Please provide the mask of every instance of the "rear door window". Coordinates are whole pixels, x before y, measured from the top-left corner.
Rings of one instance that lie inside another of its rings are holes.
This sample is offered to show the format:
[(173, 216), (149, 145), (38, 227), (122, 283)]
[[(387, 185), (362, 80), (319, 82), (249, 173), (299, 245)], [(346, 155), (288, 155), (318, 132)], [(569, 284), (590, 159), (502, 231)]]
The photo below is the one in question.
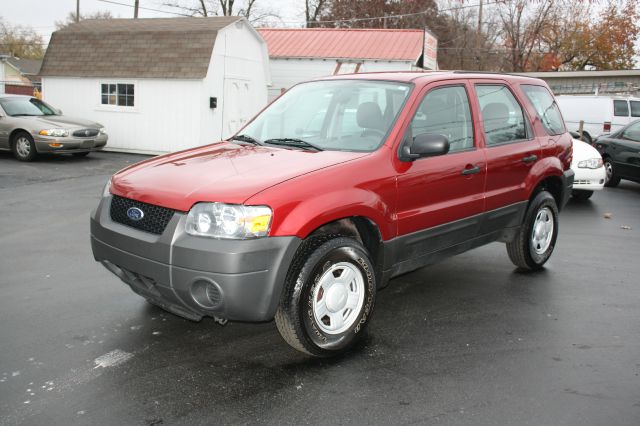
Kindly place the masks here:
[(545, 87), (533, 85), (521, 85), (523, 90), (528, 99), (534, 107), (538, 116), (540, 119), (543, 126), (549, 135), (556, 135), (564, 133), (566, 131), (559, 108), (554, 98)]
[(615, 116), (624, 117), (628, 117), (629, 115), (629, 109), (628, 102), (625, 100), (614, 100), (614, 114)]
[(527, 126), (522, 108), (510, 90), (504, 85), (477, 84), (476, 91), (481, 111), (486, 143), (489, 146), (524, 140), (528, 138)]

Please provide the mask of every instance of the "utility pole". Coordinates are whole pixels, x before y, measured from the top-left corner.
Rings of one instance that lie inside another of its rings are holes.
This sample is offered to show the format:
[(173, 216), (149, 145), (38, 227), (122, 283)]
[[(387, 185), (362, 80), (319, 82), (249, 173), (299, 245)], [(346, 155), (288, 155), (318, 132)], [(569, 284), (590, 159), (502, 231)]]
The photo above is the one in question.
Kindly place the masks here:
[(78, 23), (80, 19), (80, 0), (76, 0), (76, 11), (75, 22)]
[(138, 18), (139, 0), (135, 0), (134, 7), (134, 19), (136, 19)]
[(476, 58), (478, 67), (480, 70), (481, 41), (482, 33), (482, 22), (483, 4), (483, 0), (479, 0), (478, 21), (478, 25), (476, 37)]

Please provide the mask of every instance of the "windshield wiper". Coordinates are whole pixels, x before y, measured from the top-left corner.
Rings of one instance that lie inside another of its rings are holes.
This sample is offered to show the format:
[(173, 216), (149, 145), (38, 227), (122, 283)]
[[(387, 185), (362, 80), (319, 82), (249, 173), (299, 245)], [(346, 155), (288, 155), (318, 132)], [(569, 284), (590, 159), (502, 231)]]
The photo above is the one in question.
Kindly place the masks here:
[(236, 140), (249, 143), (256, 145), (263, 145), (263, 143), (252, 137), (244, 134), (240, 134), (242, 135), (236, 135), (229, 139), (232, 140)]
[(318, 151), (324, 151), (321, 147), (303, 140), (295, 138), (275, 138), (269, 139), (264, 141), (265, 144), (287, 146), (302, 148), (311, 149)]
[(11, 116), (15, 117), (20, 116), (37, 116), (39, 115), (31, 114), (14, 114)]

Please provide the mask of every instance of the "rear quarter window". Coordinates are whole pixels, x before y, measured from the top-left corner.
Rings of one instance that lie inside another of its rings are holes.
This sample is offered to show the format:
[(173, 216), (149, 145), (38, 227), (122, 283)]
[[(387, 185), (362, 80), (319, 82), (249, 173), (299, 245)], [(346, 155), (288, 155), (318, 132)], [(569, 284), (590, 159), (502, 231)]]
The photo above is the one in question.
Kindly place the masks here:
[(566, 129), (558, 106), (554, 98), (548, 90), (544, 86), (528, 85), (521, 85), (522, 88), (527, 98), (533, 106), (537, 115), (548, 134), (555, 135), (565, 133)]
[(629, 116), (629, 109), (628, 102), (625, 100), (614, 100), (614, 116), (627, 117)]

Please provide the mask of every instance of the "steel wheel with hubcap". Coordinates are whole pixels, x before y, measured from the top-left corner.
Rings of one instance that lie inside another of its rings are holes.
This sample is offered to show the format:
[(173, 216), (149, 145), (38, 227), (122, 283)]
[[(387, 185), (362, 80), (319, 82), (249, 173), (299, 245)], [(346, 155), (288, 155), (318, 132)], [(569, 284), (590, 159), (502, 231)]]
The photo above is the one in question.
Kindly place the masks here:
[(34, 142), (32, 136), (25, 132), (19, 132), (14, 136), (12, 146), (14, 155), (18, 160), (23, 161), (31, 161), (35, 158), (37, 154)]
[(558, 232), (558, 209), (554, 198), (547, 190), (542, 190), (530, 201), (523, 223), (515, 238), (507, 244), (507, 250), (510, 260), (521, 269), (532, 270), (540, 269), (553, 253)]
[(548, 249), (551, 243), (551, 240), (553, 236), (554, 224), (553, 214), (548, 206), (538, 210), (534, 223), (530, 240), (531, 244), (531, 248), (539, 255), (544, 254)]
[(372, 313), (375, 299), (376, 287), (374, 268), (367, 251), (359, 242), (352, 238), (332, 235), (313, 237), (303, 242), (297, 253), (287, 276), (280, 304), (275, 318), (278, 329), (283, 338), (295, 349), (312, 355), (325, 357), (339, 354), (350, 348), (363, 333)]
[(331, 266), (321, 277), (313, 294), (313, 311), (316, 322), (321, 331), (328, 334), (340, 334), (353, 325), (364, 302), (364, 279), (360, 270), (353, 264), (346, 262), (340, 262)]

